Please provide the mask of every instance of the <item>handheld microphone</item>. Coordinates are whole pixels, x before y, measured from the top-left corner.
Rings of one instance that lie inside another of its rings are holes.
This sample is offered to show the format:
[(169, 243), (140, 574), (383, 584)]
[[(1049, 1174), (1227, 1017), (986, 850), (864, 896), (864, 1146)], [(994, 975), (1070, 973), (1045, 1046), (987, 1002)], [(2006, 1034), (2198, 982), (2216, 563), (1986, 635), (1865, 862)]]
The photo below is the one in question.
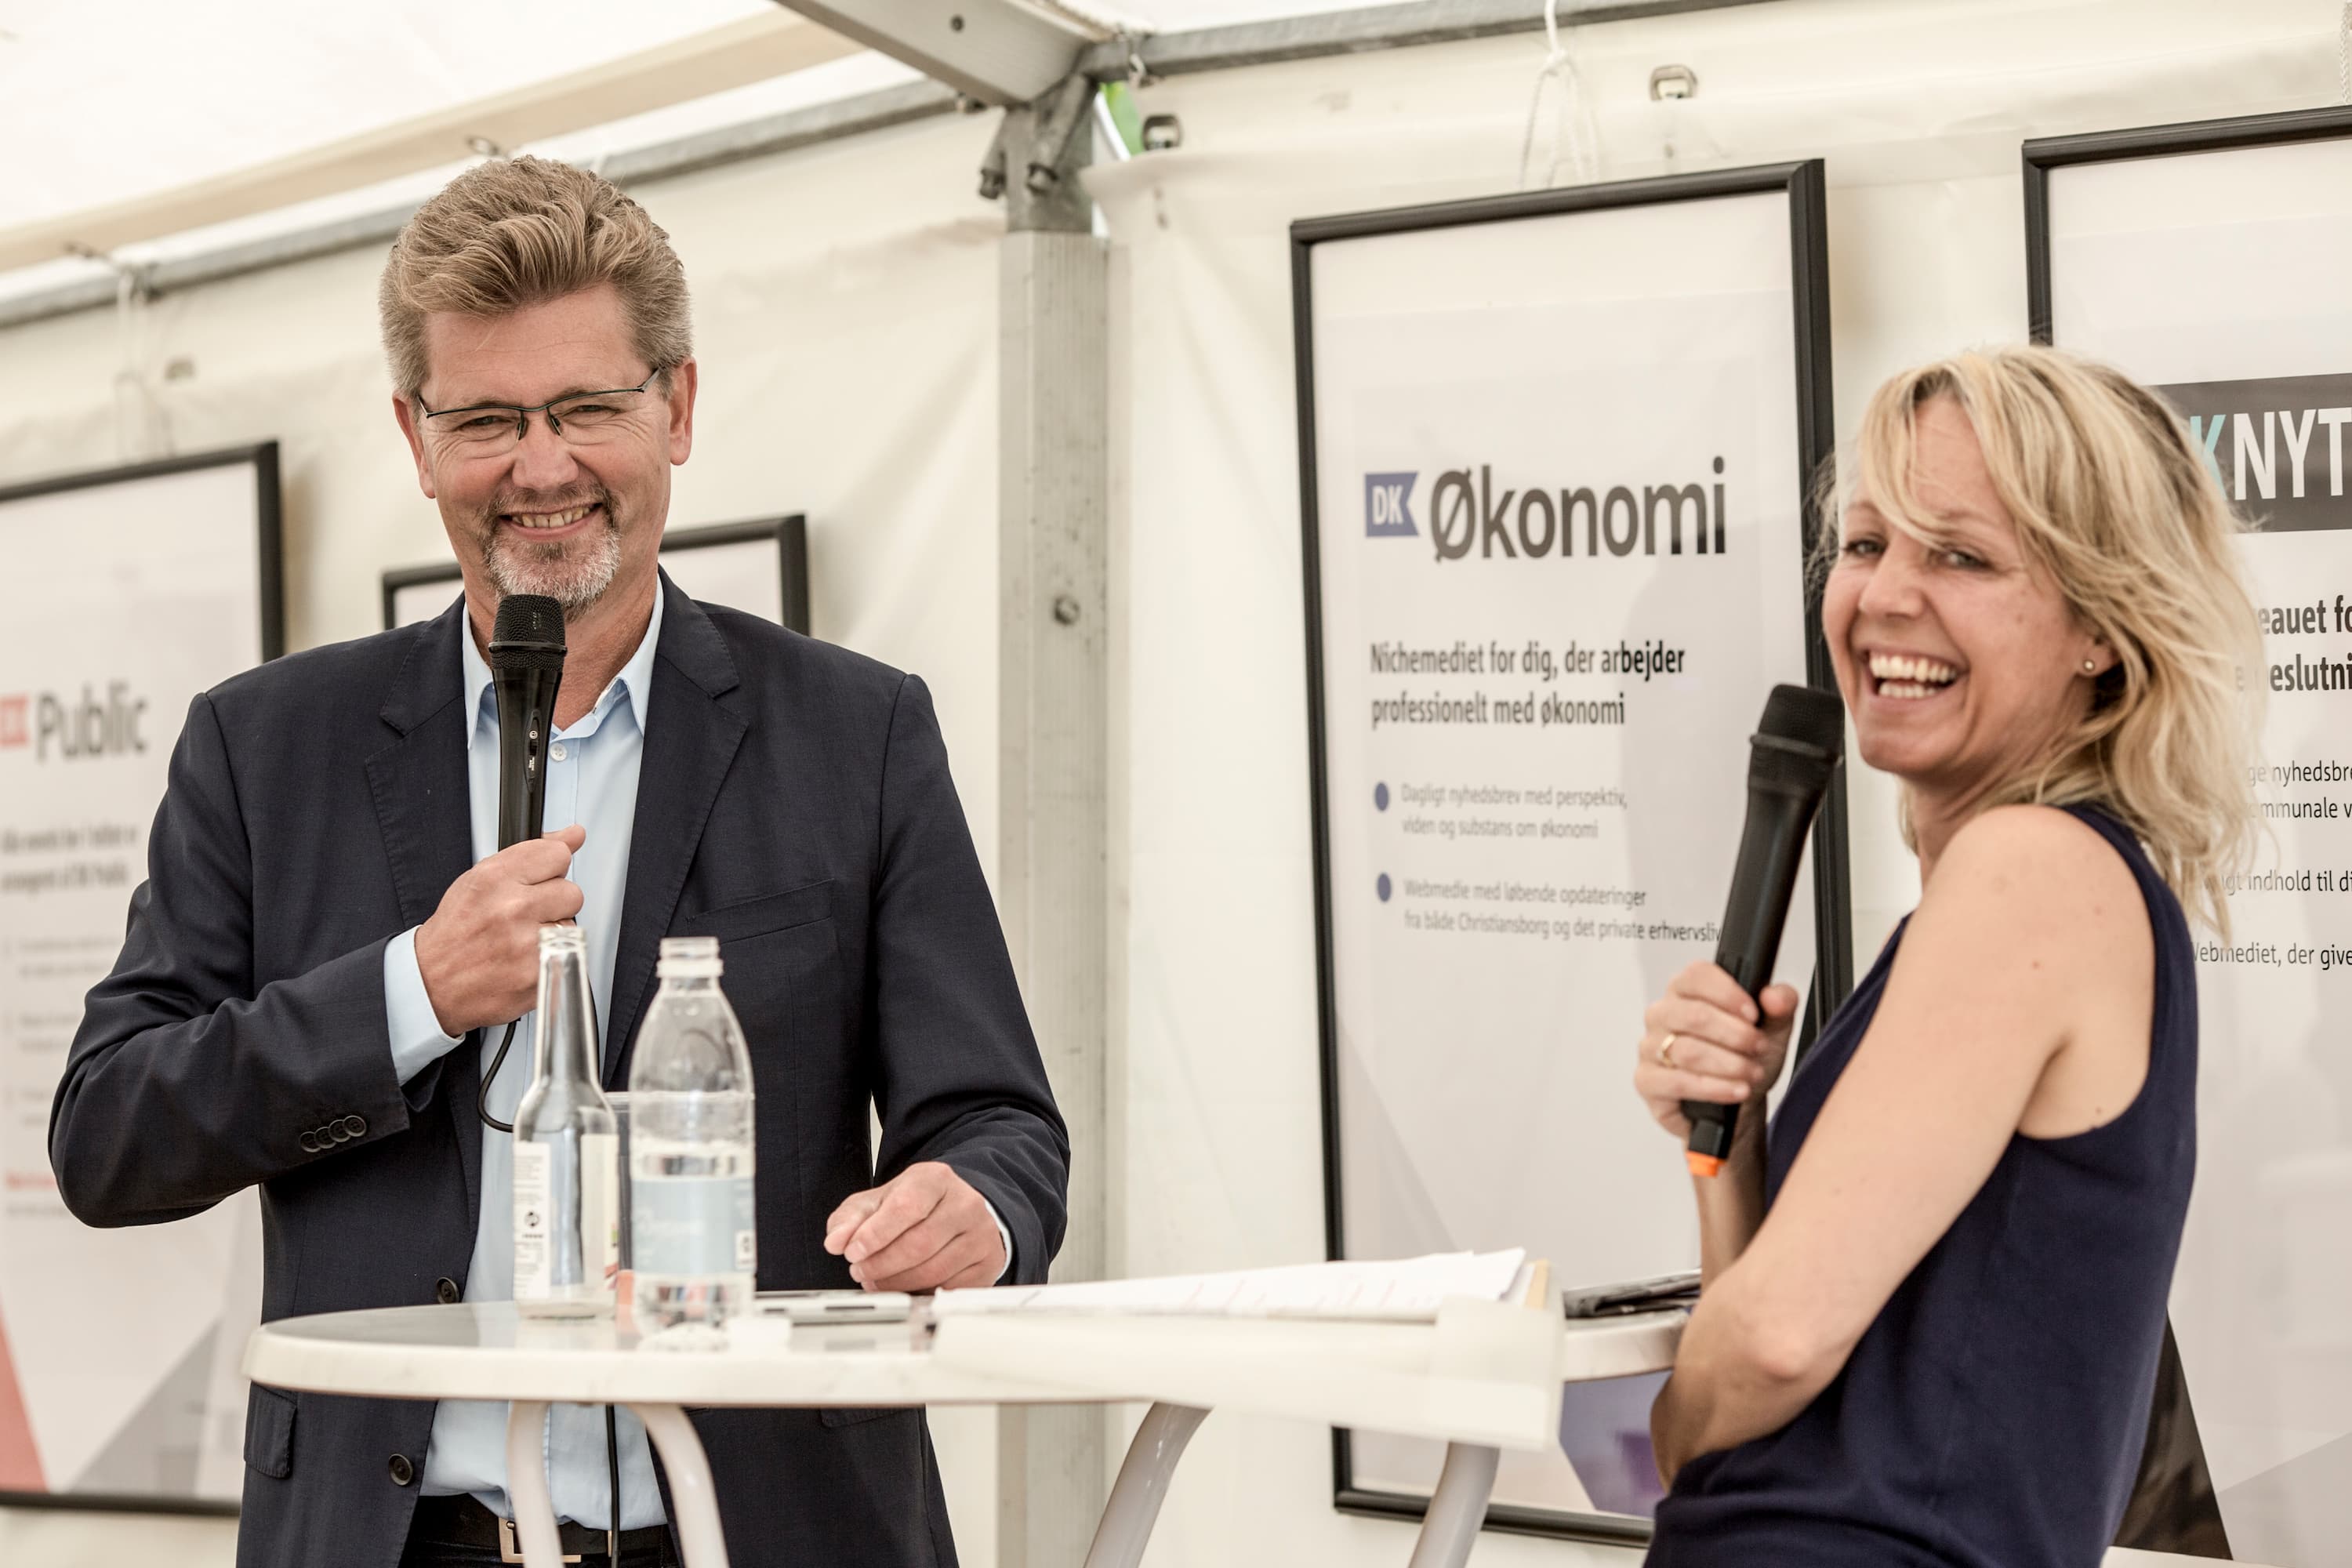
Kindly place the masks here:
[[(499, 725), (498, 845), (500, 850), (540, 834), (543, 823), (546, 778), (543, 755), (553, 730), (556, 701), (567, 651), (562, 605), (547, 595), (511, 595), (499, 601), (488, 652)], [(609, 1404), (604, 1410), (613, 1528), (607, 1530), (608, 1558), (616, 1559), (620, 1491), (615, 1416)], [(478, 1117), (492, 1128), (511, 1134), (512, 1125), (489, 1115), (486, 1099), (510, 1047), (517, 1025), (510, 1021), (478, 1091)]]
[[(1773, 688), (1751, 745), (1748, 808), (1716, 960), (1761, 1008), (1760, 993), (1769, 983), (1808, 834), (1843, 752), (1843, 712), (1837, 695), (1811, 688), (1784, 684)], [(1690, 1124), (1685, 1160), (1695, 1175), (1717, 1176), (1732, 1143), (1739, 1107), (1714, 1102), (1683, 1101), (1682, 1109)]]
[[(501, 850), (539, 835), (543, 820), (546, 781), (544, 753), (554, 727), (555, 708), (567, 648), (562, 605), (552, 597), (511, 594), (499, 602), (488, 650), (499, 728), (498, 847)], [(517, 1024), (510, 1021), (478, 1089), (478, 1117), (490, 1128), (511, 1133), (511, 1124), (499, 1121), (488, 1110), (488, 1096), (511, 1045)]]
[(545, 789), (544, 750), (554, 725), (555, 706), (566, 655), (564, 621), (561, 605), (550, 596), (514, 595), (500, 600), (488, 651), (499, 726), (498, 847), (500, 850), (539, 835), (542, 822)]

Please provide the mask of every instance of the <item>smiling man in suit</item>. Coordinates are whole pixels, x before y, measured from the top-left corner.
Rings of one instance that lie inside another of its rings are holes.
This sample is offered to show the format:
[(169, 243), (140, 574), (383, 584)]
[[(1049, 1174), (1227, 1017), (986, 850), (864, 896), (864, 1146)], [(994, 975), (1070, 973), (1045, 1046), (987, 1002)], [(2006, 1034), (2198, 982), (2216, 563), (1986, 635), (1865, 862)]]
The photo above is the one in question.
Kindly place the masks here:
[[(91, 995), (51, 1113), (52, 1160), (68, 1205), (97, 1226), (164, 1222), (258, 1184), (266, 1223), (263, 1317), (511, 1296), (510, 1142), (477, 1119), (486, 1034), (532, 1007), (540, 926), (575, 918), (588, 937), (608, 1088), (622, 1088), (664, 934), (717, 936), (756, 1079), (759, 1286), (912, 1289), (1042, 1280), (1063, 1232), (1068, 1150), (920, 680), (679, 592), (657, 568), (671, 474), (692, 451), (697, 383), (683, 272), (661, 228), (605, 180), (529, 157), (475, 168), (423, 207), (394, 243), (379, 295), (397, 421), (464, 571), (465, 596), (436, 621), (279, 659), (196, 699), (178, 746), (120, 961)], [(503, 1405), (378, 1402), (253, 1389), (238, 1563), (247, 1568), (495, 1563), (507, 1501)], [(938, 1473), (919, 1411), (698, 1411), (735, 1563), (952, 1564)], [(522, 592), (563, 604), (569, 652), (548, 760), (546, 837), (495, 852), (498, 734), (485, 649), (499, 598)], [(551, 1415), (544, 1452), (567, 1551), (601, 1563), (613, 1529), (628, 1568), (674, 1561), (659, 1478), (640, 1427), (623, 1416), (618, 1500), (611, 1495), (601, 1413), (568, 1406)], [(513, 1052), (488, 1087), (489, 1110), (508, 1121), (527, 1079), (528, 1052)]]

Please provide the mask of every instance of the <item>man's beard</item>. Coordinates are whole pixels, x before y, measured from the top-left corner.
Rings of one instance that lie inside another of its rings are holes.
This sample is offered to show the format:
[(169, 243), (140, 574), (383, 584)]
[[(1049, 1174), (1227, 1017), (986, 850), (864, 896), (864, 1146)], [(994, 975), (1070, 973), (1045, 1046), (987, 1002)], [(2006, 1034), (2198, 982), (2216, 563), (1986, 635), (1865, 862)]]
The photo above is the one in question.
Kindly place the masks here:
[[(500, 597), (521, 594), (554, 598), (571, 618), (595, 603), (611, 586), (621, 561), (620, 529), (610, 494), (600, 487), (569, 505), (595, 505), (601, 509), (602, 527), (590, 534), (544, 544), (532, 542), (524, 530), (505, 525), (499, 520), (514, 507), (494, 505), (487, 510), (480, 536), (485, 574)], [(534, 501), (529, 503), (533, 510), (562, 510)]]

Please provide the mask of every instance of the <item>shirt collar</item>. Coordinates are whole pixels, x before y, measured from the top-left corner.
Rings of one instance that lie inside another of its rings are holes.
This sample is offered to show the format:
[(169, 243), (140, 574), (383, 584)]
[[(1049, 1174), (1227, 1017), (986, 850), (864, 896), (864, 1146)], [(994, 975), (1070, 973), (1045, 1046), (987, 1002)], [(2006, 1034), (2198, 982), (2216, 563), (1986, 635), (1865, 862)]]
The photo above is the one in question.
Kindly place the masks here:
[[(607, 707), (618, 694), (627, 698), (640, 733), (646, 733), (652, 674), (665, 610), (663, 584), (657, 582), (651, 616), (638, 647), (590, 710), (593, 713)], [(476, 722), (467, 731), (468, 751), (487, 726), (495, 745), (497, 713), (489, 668), (467, 625), (460, 626), (462, 675), (468, 709), (476, 715)]]

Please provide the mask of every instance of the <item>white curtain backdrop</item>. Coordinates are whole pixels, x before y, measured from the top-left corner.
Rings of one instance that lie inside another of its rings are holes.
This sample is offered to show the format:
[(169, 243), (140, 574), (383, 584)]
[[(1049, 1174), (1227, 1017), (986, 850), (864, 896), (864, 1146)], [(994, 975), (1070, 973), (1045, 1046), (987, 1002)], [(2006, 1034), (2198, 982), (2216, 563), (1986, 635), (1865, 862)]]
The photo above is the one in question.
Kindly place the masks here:
[[(922, 675), (933, 689), (961, 795), (985, 868), (993, 870), (996, 843), (995, 258), (1001, 216), (972, 193), (992, 121), (976, 117), (943, 120), (664, 183), (635, 193), (679, 248), (694, 293), (701, 384), (694, 456), (676, 475), (672, 521), (681, 526), (803, 510), (809, 518), (814, 632)], [(391, 412), (373, 303), (383, 251), (370, 247), (157, 300), (137, 321), (134, 378), (118, 381), (125, 335), (112, 312), (88, 312), (0, 332), (0, 483), (275, 437), (282, 442), (289, 647), (294, 650), (379, 630), (381, 571), (448, 557), (437, 512), (423, 496)], [(987, 1568), (994, 1496), (992, 1412), (971, 1409), (935, 1415), (941, 1466), (968, 1562)], [(0, 1561), (111, 1563), (140, 1555), (161, 1525), (0, 1512)], [(200, 1562), (228, 1561), (221, 1531), (194, 1520), (177, 1525)]]
[[(1125, 878), (1124, 1265), (1138, 1275), (1318, 1258), (1323, 1234), (1288, 226), (1296, 218), (1506, 192), (1517, 187), (1530, 93), (1547, 52), (1540, 35), (1174, 79), (1140, 94), (1142, 111), (1180, 116), (1184, 146), (1090, 174), (1114, 246), (1114, 579), (1123, 594), (1115, 686), (1126, 701), (1114, 872)], [(1835, 389), (1843, 431), (1877, 383), (1903, 365), (1970, 342), (2023, 338), (2025, 316), (2020, 141), (2034, 136), (2323, 105), (2336, 99), (2338, 6), (2330, 0), (2249, 0), (2222, 8), (2158, 0), (1794, 0), (1566, 33), (1596, 124), (1604, 179), (1824, 156), (1828, 162)], [(1402, 1562), (1409, 1547), (1400, 1526), (1331, 1513), (1329, 1441), (1319, 1428), (1218, 1417), (1201, 1429), (1156, 1531), (1152, 1564)], [(1858, 967), (1916, 898), (1916, 867), (1897, 838), (1888, 783), (1857, 767), (1851, 805)], [(1631, 1563), (1622, 1551), (1489, 1535), (1476, 1552), (1483, 1566)], [(1651, 102), (1649, 72), (1673, 63), (1696, 72), (1695, 99)], [(1534, 136), (1539, 181), (1552, 132), (1547, 119)]]
[[(994, 806), (995, 242), (1002, 218), (972, 192), (992, 123), (976, 117), (939, 120), (798, 154), (722, 167), (636, 193), (680, 250), (693, 290), (701, 384), (694, 458), (676, 473), (672, 521), (682, 526), (802, 510), (809, 516), (814, 632), (923, 675), (934, 686), (964, 802), (992, 865)], [(284, 478), (289, 648), (297, 649), (380, 629), (379, 575), (384, 567), (446, 559), (447, 544), (393, 420), (373, 306), (383, 250), (373, 247), (165, 297), (142, 308), (129, 331), (112, 312), (85, 312), (0, 332), (0, 481), (278, 437)]]

